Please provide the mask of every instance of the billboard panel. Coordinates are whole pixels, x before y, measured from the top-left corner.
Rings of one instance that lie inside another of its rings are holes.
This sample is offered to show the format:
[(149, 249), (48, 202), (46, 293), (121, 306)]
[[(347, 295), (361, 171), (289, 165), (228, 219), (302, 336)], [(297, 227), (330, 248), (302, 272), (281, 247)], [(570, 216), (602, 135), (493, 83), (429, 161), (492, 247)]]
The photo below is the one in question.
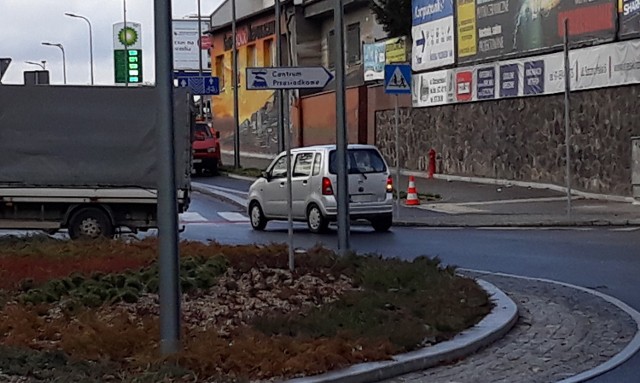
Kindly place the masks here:
[[(614, 39), (616, 32), (617, 14), (614, 0), (579, 1), (573, 0), (475, 0), (475, 14), (471, 13), (469, 0), (457, 0), (458, 18), (459, 62), (469, 62), (515, 55), (527, 52), (542, 50), (562, 45), (564, 34), (564, 20), (568, 17), (570, 38), (573, 43), (589, 41), (610, 41)], [(475, 22), (475, 31), (469, 28)], [(476, 44), (472, 46), (474, 39)]]
[(412, 35), (413, 39), (412, 56), (412, 70), (417, 71), (431, 69), (455, 63), (455, 58), (454, 51), (455, 47), (454, 32), (453, 0), (412, 0)]
[(384, 80), (384, 68), (386, 60), (386, 46), (385, 42), (380, 42), (376, 43), (363, 45), (364, 67), (364, 81)]
[(618, 12), (619, 16), (619, 36), (623, 38), (625, 37), (638, 36), (640, 35), (640, 0), (619, 0)]
[[(198, 20), (172, 20), (173, 34), (173, 62), (174, 70), (198, 71), (200, 66), (199, 61), (200, 39), (199, 32)], [(206, 72), (211, 70), (210, 49), (203, 49), (202, 56), (202, 67)], [(210, 21), (202, 21), (201, 30), (204, 32), (210, 29)]]
[[(564, 52), (559, 52), (539, 56), (501, 61), (422, 74), (414, 74), (413, 79), (414, 86), (413, 107), (426, 107), (438, 105), (506, 98), (556, 94), (564, 92)], [(634, 84), (640, 84), (640, 39), (622, 42), (600, 45), (571, 51), (569, 61), (572, 91), (583, 90)], [(450, 94), (445, 89), (452, 89)]]

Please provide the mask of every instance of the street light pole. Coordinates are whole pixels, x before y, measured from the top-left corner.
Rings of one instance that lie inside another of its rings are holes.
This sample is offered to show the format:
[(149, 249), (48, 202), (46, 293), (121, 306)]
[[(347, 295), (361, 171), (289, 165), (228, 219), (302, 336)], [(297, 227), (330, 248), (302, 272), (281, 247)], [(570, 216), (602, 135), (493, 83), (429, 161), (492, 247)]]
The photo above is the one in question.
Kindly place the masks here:
[[(198, 24), (198, 40), (199, 44), (198, 48), (199, 56), (199, 75), (201, 78), (203, 74), (202, 55), (202, 40), (201, 42), (202, 35), (202, 31), (201, 8), (201, 0), (197, 0)], [(204, 105), (203, 95), (199, 95), (199, 114), (202, 118), (203, 115)]]
[(233, 66), (232, 73), (232, 84), (234, 95), (234, 123), (235, 127), (234, 142), (234, 168), (240, 168), (240, 138), (239, 115), (239, 106), (238, 95), (239, 91), (238, 86), (238, 57), (236, 29), (236, 0), (231, 0), (232, 20), (232, 40), (233, 38), (232, 53)]
[(60, 49), (62, 53), (63, 69), (63, 82), (66, 86), (67, 83), (66, 68), (66, 60), (65, 51), (63, 45), (59, 43), (56, 43), (42, 42), (42, 45), (56, 47)]
[(46, 61), (44, 60), (42, 60), (41, 63), (39, 63), (31, 61), (25, 61), (26, 64), (36, 65), (39, 66), (42, 70), (46, 70)]
[(89, 33), (90, 55), (90, 61), (91, 81), (91, 85), (94, 85), (94, 71), (93, 50), (93, 46), (92, 27), (91, 23), (89, 19), (83, 16), (71, 13), (65, 13), (65, 15), (70, 17), (82, 19), (86, 21), (89, 27)]

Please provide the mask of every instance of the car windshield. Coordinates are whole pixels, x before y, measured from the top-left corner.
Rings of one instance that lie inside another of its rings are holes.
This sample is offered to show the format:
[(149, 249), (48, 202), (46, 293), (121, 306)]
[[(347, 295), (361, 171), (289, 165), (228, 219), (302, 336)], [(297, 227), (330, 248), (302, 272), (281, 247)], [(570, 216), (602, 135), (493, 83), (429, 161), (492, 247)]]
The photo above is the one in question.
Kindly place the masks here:
[(202, 135), (207, 138), (211, 138), (213, 137), (210, 131), (210, 130), (206, 124), (196, 124), (195, 127), (195, 133), (201, 135)]
[[(348, 173), (352, 174), (363, 173), (381, 173), (387, 170), (384, 162), (378, 151), (374, 149), (366, 148), (368, 149), (348, 149), (347, 162)], [(331, 150), (329, 158), (329, 170), (331, 174), (337, 174), (337, 151)]]

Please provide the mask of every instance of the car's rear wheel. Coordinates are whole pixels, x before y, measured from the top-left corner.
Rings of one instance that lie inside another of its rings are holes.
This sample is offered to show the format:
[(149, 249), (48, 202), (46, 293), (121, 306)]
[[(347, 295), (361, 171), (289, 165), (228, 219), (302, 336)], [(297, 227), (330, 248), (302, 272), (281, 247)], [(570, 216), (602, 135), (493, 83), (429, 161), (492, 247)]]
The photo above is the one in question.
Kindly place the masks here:
[(391, 227), (393, 222), (392, 214), (386, 214), (384, 215), (378, 216), (372, 219), (371, 222), (372, 226), (376, 232), (384, 232), (388, 231)]
[(309, 230), (313, 233), (323, 233), (327, 231), (329, 222), (323, 214), (319, 207), (315, 204), (311, 204), (307, 210), (307, 222)]
[(267, 224), (267, 220), (263, 213), (262, 209), (259, 203), (255, 201), (253, 201), (250, 206), (249, 212), (251, 224), (253, 229), (261, 231), (264, 230)]

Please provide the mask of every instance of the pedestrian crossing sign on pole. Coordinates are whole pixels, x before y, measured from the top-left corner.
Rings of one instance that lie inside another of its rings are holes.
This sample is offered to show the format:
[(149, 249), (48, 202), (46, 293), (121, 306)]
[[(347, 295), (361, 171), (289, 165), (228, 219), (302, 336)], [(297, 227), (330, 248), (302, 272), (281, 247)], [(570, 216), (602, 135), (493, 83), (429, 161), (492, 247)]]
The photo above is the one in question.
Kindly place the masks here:
[(390, 94), (411, 94), (411, 79), (412, 77), (411, 66), (407, 64), (393, 64), (389, 65), (385, 65), (385, 76), (384, 80), (385, 88), (385, 93)]

